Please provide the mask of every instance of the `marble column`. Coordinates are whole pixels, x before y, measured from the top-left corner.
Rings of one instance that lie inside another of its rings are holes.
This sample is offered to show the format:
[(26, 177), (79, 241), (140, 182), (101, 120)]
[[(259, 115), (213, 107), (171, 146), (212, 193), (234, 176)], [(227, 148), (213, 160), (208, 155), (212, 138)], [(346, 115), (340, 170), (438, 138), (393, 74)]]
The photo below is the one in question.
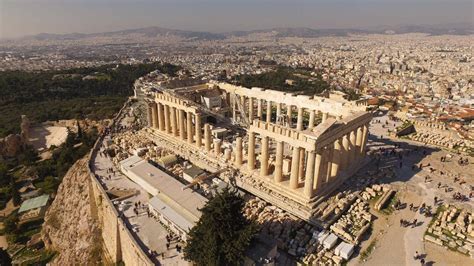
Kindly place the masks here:
[(321, 179), (322, 167), (322, 153), (323, 152), (319, 151), (317, 153), (316, 151), (314, 170), (314, 175), (313, 190), (316, 191), (320, 188), (322, 183), (323, 183)]
[(153, 123), (152, 106), (150, 102), (147, 107), (147, 123), (148, 127), (152, 128), (153, 127)]
[(296, 129), (299, 130), (303, 130), (303, 117), (304, 109), (302, 108), (298, 108), (297, 123), (297, 125)]
[(326, 161), (326, 168), (325, 175), (326, 183), (328, 183), (330, 181), (332, 166), (333, 155), (334, 151), (334, 147), (333, 145), (329, 145), (328, 147)]
[(272, 109), (272, 105), (271, 101), (267, 101), (266, 116), (266, 122), (269, 123), (271, 122)]
[(237, 100), (238, 100), (235, 94), (232, 97), (232, 117), (233, 121), (237, 121), (236, 117), (238, 116), (236, 114), (237, 110)]
[(187, 130), (186, 128), (187, 134), (187, 141), (190, 145), (191, 144), (194, 142), (193, 137), (193, 129), (192, 118), (192, 114), (191, 112), (187, 112), (186, 114)]
[(287, 113), (288, 125), (286, 126), (291, 127), (292, 127), (292, 107), (291, 105), (287, 105)]
[(283, 142), (281, 141), (277, 141), (276, 154), (275, 168), (274, 175), (274, 181), (278, 183), (282, 181), (283, 177), (282, 171), (283, 163)]
[(362, 157), (365, 157), (366, 153), (366, 148), (368, 137), (368, 124), (367, 124), (363, 126), (362, 133), (363, 136), (361, 148), (361, 153)]
[(280, 103), (276, 103), (276, 115), (277, 117), (281, 116), (282, 104)]
[(299, 170), (300, 152), (300, 148), (298, 147), (293, 147), (291, 162), (291, 166), (290, 183), (290, 188), (293, 189), (297, 189), (298, 187), (298, 178)]
[(205, 150), (208, 152), (210, 152), (211, 148), (211, 133), (210, 126), (207, 122), (204, 126), (204, 132), (205, 146)]
[(185, 126), (185, 114), (184, 110), (179, 110), (179, 129), (180, 139), (183, 141), (185, 141), (186, 137)]
[(356, 133), (356, 157), (358, 161), (362, 156), (361, 155), (362, 146), (363, 136), (363, 131), (362, 127), (358, 127)]
[(350, 146), (349, 139), (348, 135), (344, 135), (342, 138), (342, 142), (341, 161), (341, 170), (343, 170), (347, 169), (348, 166), (350, 162), (349, 163), (350, 155)]
[(267, 136), (263, 136), (262, 139), (261, 153), (260, 160), (260, 176), (262, 176), (263, 177), (268, 175), (268, 164), (269, 156), (268, 152), (269, 144), (269, 139)]
[(258, 99), (257, 102), (257, 116), (259, 120), (262, 120), (262, 115), (263, 117), (262, 111), (263, 113), (262, 108), (262, 99)]
[(299, 164), (299, 170), (298, 174), (299, 180), (303, 180), (304, 179), (305, 169), (305, 149), (301, 148), (300, 147)]
[(195, 138), (196, 144), (196, 146), (200, 148), (202, 145), (201, 121), (201, 114), (196, 114), (195, 117), (195, 134), (196, 140)]
[(338, 139), (334, 142), (334, 147), (333, 156), (331, 164), (331, 172), (330, 177), (331, 179), (337, 176), (340, 167), (340, 163), (341, 145), (341, 141), (342, 140)]
[(158, 103), (157, 106), (158, 115), (158, 119), (159, 129), (162, 131), (166, 130), (165, 129), (165, 120), (164, 116), (163, 105), (160, 103)]
[(230, 148), (226, 148), (224, 151), (224, 157), (226, 162), (231, 160), (231, 154), (232, 152)]
[(153, 102), (152, 105), (152, 124), (153, 128), (157, 129), (158, 127), (159, 129), (158, 119), (157, 106), (156, 102)]
[(253, 132), (248, 132), (248, 139), (249, 137), (248, 146), (248, 156), (247, 161), (249, 171), (250, 170), (254, 170), (255, 168), (255, 133)]
[(312, 198), (314, 194), (313, 192), (313, 188), (315, 164), (315, 151), (309, 151), (308, 154), (305, 177), (304, 190), (305, 197)]
[(174, 107), (172, 107), (170, 111), (171, 113), (171, 120), (172, 132), (174, 136), (178, 136), (177, 120), (176, 113), (176, 108)]
[(243, 159), (242, 152), (243, 145), (242, 144), (242, 137), (237, 137), (236, 140), (236, 144), (235, 161), (236, 165), (240, 167), (242, 164)]
[(248, 103), (249, 107), (248, 111), (249, 110), (248, 114), (250, 123), (254, 120), (254, 104), (253, 104), (254, 102), (252, 97), (249, 97)]
[(326, 121), (328, 117), (328, 113), (327, 112), (323, 112), (322, 115), (322, 122), (325, 122)]
[(356, 134), (354, 130), (350, 132), (350, 148), (351, 146), (350, 155), (350, 160), (351, 164), (355, 160), (357, 151), (356, 150)]
[(166, 133), (170, 134), (171, 133), (171, 129), (170, 114), (170, 107), (168, 105), (164, 105), (164, 116)]
[(213, 140), (214, 148), (214, 152), (216, 156), (220, 156), (221, 152), (221, 142), (223, 142), (219, 139), (215, 139)]
[(310, 129), (314, 128), (315, 118), (315, 110), (311, 110), (310, 113), (308, 127), (308, 129)]

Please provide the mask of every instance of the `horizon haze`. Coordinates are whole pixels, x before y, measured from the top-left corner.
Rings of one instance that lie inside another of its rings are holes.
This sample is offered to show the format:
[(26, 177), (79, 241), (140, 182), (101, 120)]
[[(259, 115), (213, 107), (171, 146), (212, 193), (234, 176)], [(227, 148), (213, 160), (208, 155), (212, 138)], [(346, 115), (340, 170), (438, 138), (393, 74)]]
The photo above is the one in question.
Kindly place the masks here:
[(302, 27), (318, 29), (340, 28), (363, 29), (385, 26), (419, 25), (462, 24), (473, 25), (473, 5), (472, 1), (456, 0), (397, 0), (319, 0), (315, 1), (303, 0), (289, 1), (275, 0), (238, 1), (228, 0), (160, 0), (156, 1), (146, 0), (62, 0), (1, 0), (0, 5), (0, 38), (14, 38), (43, 33), (59, 34), (72, 33), (97, 33), (156, 26), (164, 28), (193, 31), (224, 32), (266, 29), (280, 27), (285, 28)]

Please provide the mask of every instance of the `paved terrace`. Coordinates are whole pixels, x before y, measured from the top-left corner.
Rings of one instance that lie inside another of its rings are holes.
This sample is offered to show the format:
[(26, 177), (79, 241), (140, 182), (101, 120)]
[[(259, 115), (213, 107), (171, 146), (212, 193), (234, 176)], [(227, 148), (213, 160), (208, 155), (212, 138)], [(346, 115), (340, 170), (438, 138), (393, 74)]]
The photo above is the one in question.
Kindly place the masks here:
[[(143, 245), (146, 253), (156, 252), (156, 256), (149, 256), (157, 265), (186, 265), (182, 253), (178, 253), (175, 248), (176, 244), (183, 246), (183, 243), (172, 241), (170, 249), (166, 249), (166, 236), (169, 232), (154, 217), (148, 217), (146, 208), (141, 208), (137, 215), (134, 211), (135, 202), (147, 205), (149, 198), (149, 194), (139, 186), (125, 176), (120, 171), (113, 163), (110, 157), (99, 153), (93, 160), (92, 169), (103, 186), (106, 191), (113, 189), (129, 189), (137, 191), (135, 195), (125, 200), (127, 203), (123, 211), (118, 210), (118, 205), (115, 205), (119, 213), (123, 214), (121, 218), (127, 225), (132, 235), (136, 238), (137, 242)], [(128, 116), (122, 116), (117, 123), (125, 128), (131, 126), (133, 118)], [(104, 143), (101, 143), (101, 151), (103, 151)], [(113, 169), (112, 173), (107, 169)]]

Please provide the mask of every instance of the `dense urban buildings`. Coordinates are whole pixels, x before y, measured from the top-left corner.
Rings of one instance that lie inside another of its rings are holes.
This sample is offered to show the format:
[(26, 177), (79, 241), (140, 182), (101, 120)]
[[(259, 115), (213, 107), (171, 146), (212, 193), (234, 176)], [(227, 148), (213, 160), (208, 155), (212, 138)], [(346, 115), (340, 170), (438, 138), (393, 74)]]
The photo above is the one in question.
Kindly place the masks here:
[[(245, 202), (241, 212), (244, 217), (258, 226), (258, 232), (241, 259), (251, 265), (293, 265), (300, 263), (311, 265), (383, 265), (387, 264), (414, 265), (424, 259), (443, 264), (470, 265), (474, 256), (474, 180), (472, 158), (474, 151), (474, 101), (472, 51), (472, 35), (347, 31), (307, 33), (303, 30), (280, 29), (216, 34), (175, 31), (156, 28), (98, 34), (44, 35), (0, 41), (0, 71), (10, 73), (56, 71), (48, 85), (41, 89), (53, 98), (70, 84), (100, 84), (113, 78), (118, 70), (135, 77), (123, 81), (122, 95), (130, 96), (117, 114), (95, 122), (86, 111), (102, 103), (95, 100), (78, 112), (74, 119), (42, 123), (23, 117), (22, 131), (0, 139), (0, 162), (13, 163), (29, 142), (44, 160), (56, 160), (73, 157), (55, 151), (66, 147), (70, 152), (92, 147), (92, 151), (71, 168), (56, 193), (36, 177), (50, 168), (25, 166), (8, 169), (18, 177), (17, 183), (5, 179), (9, 191), (18, 186), (20, 222), (16, 234), (31, 215), (46, 220), (42, 232), (22, 243), (21, 238), (9, 243), (9, 252), (17, 263), (35, 261), (27, 252), (44, 252), (41, 242), (49, 249), (60, 251), (54, 262), (65, 265), (85, 261), (120, 263), (128, 265), (192, 264), (182, 256), (191, 231), (202, 218), (202, 208), (228, 187), (234, 188)], [(2, 211), (9, 231), (16, 210), (6, 203)], [(150, 74), (138, 75), (135, 68), (121, 70), (125, 66), (148, 69), (157, 65)], [(245, 82), (257, 82), (263, 86), (244, 86)], [(77, 136), (88, 135), (95, 133), (93, 140)], [(52, 175), (49, 182), (61, 182)], [(74, 225), (72, 230), (61, 219)], [(286, 78), (272, 79), (283, 73)], [(91, 66), (98, 71), (87, 72)]]

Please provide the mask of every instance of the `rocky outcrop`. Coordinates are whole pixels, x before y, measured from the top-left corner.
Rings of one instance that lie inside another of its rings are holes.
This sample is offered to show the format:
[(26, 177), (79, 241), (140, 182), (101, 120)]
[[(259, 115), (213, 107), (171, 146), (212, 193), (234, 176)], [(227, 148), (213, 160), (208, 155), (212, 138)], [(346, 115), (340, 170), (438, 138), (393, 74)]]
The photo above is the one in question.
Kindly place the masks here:
[(42, 232), (42, 237), (46, 247), (47, 248), (58, 252), (58, 256), (53, 260), (52, 265), (80, 265), (97, 264), (101, 262), (102, 244), (101, 234), (96, 217), (95, 206), (90, 190), (91, 181), (87, 169), (87, 157), (78, 161), (71, 167), (60, 185), (55, 199), (46, 214)]
[(0, 139), (0, 155), (6, 157), (13, 157), (15, 156), (22, 150), (23, 146), (23, 142), (21, 136), (17, 134), (11, 134), (6, 137)]

